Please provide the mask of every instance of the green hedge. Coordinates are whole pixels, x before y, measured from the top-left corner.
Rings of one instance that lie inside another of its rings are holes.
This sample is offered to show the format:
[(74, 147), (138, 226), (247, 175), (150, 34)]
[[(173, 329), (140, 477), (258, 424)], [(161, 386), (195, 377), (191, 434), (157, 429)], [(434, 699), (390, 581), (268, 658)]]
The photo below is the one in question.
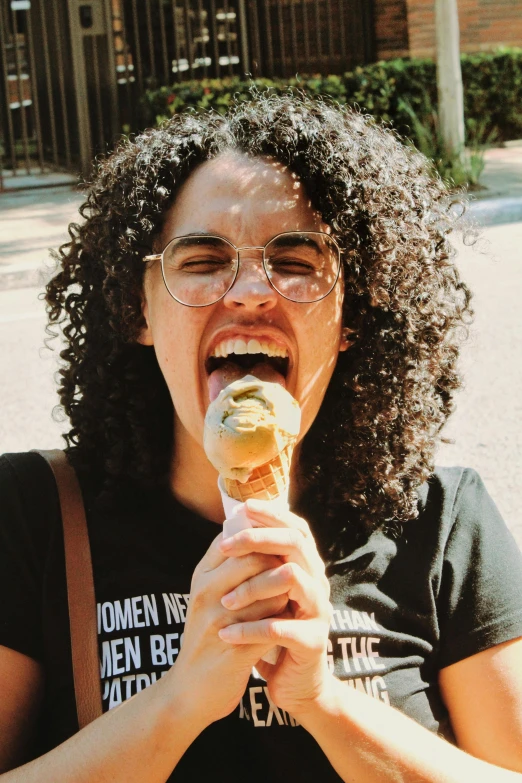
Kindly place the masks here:
[[(277, 93), (290, 89), (331, 96), (340, 102), (359, 106), (362, 110), (391, 125), (403, 136), (418, 142), (411, 118), (411, 109), (423, 123), (433, 124), (436, 104), (436, 74), (434, 61), (426, 59), (396, 59), (359, 67), (341, 76), (304, 76), (297, 79), (260, 79), (246, 80), (236, 77), (185, 82), (147, 91), (142, 101), (143, 125), (154, 125), (175, 113), (191, 107), (197, 110), (212, 108), (223, 114), (232, 101), (248, 98), (251, 86)], [(465, 109), (468, 140), (473, 145), (494, 138), (496, 142), (522, 137), (522, 49), (504, 48), (492, 53), (464, 54), (461, 59), (465, 96)]]

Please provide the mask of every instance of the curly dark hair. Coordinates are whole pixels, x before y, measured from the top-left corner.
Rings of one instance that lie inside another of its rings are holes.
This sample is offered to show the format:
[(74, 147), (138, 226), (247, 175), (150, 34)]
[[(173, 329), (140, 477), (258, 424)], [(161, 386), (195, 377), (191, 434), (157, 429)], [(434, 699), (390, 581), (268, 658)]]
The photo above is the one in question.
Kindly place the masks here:
[(432, 473), (435, 448), (442, 428), (452, 410), (452, 396), (461, 383), (455, 367), (460, 344), (471, 315), (469, 290), (459, 277), (448, 236), (460, 223), (444, 182), (434, 176), (425, 157), (400, 142), (393, 133), (355, 111), (327, 101), (303, 97), (254, 95), (250, 101), (237, 104), (225, 117), (214, 113), (186, 113), (119, 145), (111, 155), (101, 161), (80, 212), (85, 222), (69, 226), (71, 241), (60, 248), (61, 271), (47, 284), (49, 328), (61, 323), (67, 346), (62, 352), (60, 400), (72, 426), (65, 440), (74, 465), (100, 471), (108, 491), (127, 479), (150, 487), (166, 481), (173, 445), (172, 402), (152, 349), (135, 342), (144, 324), (142, 313), (143, 255), (150, 253), (165, 216), (181, 185), (199, 164), (227, 150), (276, 159), (298, 175), (314, 205), (333, 229), (343, 252), (345, 284), (344, 324), (353, 330), (353, 345), (339, 359), (322, 407), (301, 448), (302, 472), (307, 477), (303, 499), (308, 517), (321, 516), (323, 529), (332, 531), (325, 549), (339, 541), (339, 527), (357, 533), (383, 524), (398, 525), (417, 516), (417, 489)]

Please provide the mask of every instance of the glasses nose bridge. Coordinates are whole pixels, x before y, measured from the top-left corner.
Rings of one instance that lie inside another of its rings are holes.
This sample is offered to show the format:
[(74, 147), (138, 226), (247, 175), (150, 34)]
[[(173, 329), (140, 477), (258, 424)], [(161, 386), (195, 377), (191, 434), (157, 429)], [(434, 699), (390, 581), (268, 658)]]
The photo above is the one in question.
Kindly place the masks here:
[[(242, 251), (260, 251), (261, 255), (259, 262), (259, 266), (257, 263), (256, 265), (259, 270), (260, 267), (263, 271), (265, 276), (267, 276), (265, 265), (265, 246), (246, 246), (235, 247), (236, 252), (237, 264), (237, 276), (241, 275), (241, 255), (240, 255)], [(253, 261), (255, 259), (250, 259)]]
[[(258, 307), (260, 303), (266, 304), (270, 300), (275, 299), (277, 294), (271, 283), (266, 269), (264, 256), (265, 246), (257, 246), (245, 245), (239, 247), (235, 247), (237, 264), (235, 278), (226, 296), (252, 307)], [(247, 251), (249, 258), (245, 259), (248, 263), (241, 265), (241, 251)], [(252, 251), (257, 251), (260, 257), (255, 258)]]
[(264, 258), (265, 246), (241, 246), (239, 247), (235, 247), (236, 252), (239, 260), (239, 255), (241, 251), (248, 250), (258, 250), (262, 252)]

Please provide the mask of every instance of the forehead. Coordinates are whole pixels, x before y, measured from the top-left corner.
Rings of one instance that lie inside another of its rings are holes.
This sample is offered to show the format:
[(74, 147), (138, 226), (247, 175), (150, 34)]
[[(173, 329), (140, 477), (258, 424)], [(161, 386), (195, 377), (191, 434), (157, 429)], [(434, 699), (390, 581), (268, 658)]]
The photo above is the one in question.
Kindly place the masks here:
[(237, 243), (263, 244), (276, 233), (292, 230), (326, 230), (326, 225), (311, 203), (299, 178), (279, 161), (266, 158), (251, 158), (235, 152), (227, 152), (199, 166), (183, 185), (166, 216), (161, 236), (166, 243), (170, 238), (197, 232), (217, 233)]

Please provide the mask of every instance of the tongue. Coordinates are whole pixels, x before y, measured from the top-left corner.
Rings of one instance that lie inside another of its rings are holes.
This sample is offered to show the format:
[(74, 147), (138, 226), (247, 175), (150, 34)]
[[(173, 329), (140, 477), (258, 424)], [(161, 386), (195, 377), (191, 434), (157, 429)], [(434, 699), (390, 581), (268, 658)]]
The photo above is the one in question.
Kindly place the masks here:
[(247, 375), (252, 375), (260, 380), (281, 384), (285, 389), (286, 385), (284, 376), (276, 370), (267, 362), (259, 362), (247, 370), (237, 364), (228, 361), (212, 372), (208, 379), (208, 388), (210, 401), (213, 402), (222, 390), (231, 383), (242, 378)]

